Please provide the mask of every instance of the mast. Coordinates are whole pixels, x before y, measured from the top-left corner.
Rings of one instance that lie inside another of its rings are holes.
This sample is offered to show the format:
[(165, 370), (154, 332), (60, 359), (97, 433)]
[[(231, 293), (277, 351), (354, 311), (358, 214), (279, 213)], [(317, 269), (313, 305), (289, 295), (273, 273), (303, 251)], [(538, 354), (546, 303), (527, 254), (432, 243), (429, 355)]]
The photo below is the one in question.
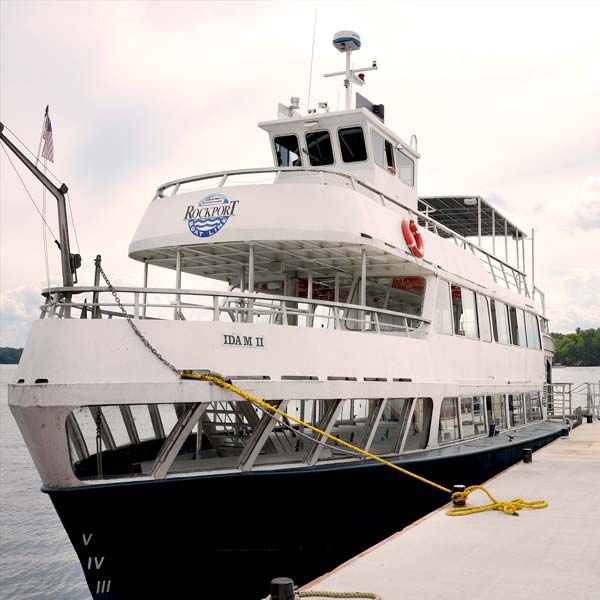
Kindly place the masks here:
[[(360, 50), (361, 46), (360, 35), (356, 32), (348, 30), (338, 31), (334, 36), (333, 43), (334, 47), (341, 52), (346, 54), (346, 70), (325, 74), (324, 77), (340, 76), (344, 76), (345, 98), (345, 110), (351, 110), (352, 83), (362, 87), (365, 84), (363, 72), (377, 69), (377, 65), (376, 61), (372, 61), (372, 66), (363, 68), (351, 68), (351, 60), (352, 52)], [(362, 72), (357, 76), (358, 72)]]
[(70, 246), (66, 205), (65, 195), (68, 191), (67, 185), (63, 182), (60, 188), (56, 187), (4, 134), (4, 126), (0, 121), (0, 139), (31, 172), (56, 199), (57, 201), (59, 228), (59, 247), (61, 254), (61, 259), (63, 282), (63, 287), (72, 287), (74, 284), (74, 275), (81, 262), (81, 258), (79, 254), (72, 255), (70, 251)]

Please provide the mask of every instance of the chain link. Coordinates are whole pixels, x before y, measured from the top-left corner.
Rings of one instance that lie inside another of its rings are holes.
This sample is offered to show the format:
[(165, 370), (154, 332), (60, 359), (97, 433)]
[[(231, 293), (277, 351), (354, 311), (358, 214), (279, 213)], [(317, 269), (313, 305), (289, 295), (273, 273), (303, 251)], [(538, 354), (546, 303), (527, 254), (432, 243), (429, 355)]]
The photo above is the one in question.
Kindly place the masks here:
[(150, 350), (152, 354), (174, 373), (178, 376), (182, 375), (180, 370), (179, 370), (159, 353), (150, 343), (138, 328), (129, 314), (122, 305), (114, 287), (112, 285), (102, 267), (99, 261), (96, 264), (106, 284), (115, 299), (117, 305), (121, 311), (137, 337), (141, 340), (144, 345)]

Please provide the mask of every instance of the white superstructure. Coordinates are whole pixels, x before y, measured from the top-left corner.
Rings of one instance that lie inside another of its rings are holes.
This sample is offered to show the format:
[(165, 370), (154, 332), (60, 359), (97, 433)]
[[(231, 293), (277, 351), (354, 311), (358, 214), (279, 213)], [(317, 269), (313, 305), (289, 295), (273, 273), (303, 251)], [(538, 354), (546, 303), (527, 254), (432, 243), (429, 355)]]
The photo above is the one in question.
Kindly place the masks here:
[[(492, 425), (499, 430), (515, 430), (547, 418), (542, 394), (552, 345), (545, 332), (543, 297), (526, 271), (525, 240), (533, 241), (479, 196), (418, 198), (418, 150), (384, 125), (382, 107), (361, 99), (363, 106), (332, 113), (325, 107), (301, 116), (297, 102), (280, 107), (280, 118), (260, 123), (273, 152), (274, 167), (213, 173), (170, 182), (159, 187), (130, 242), (129, 257), (144, 263), (144, 286), (114, 289), (129, 317), (125, 319), (97, 269), (96, 285), (48, 289), (40, 320), (34, 324), (10, 392), (11, 407), (46, 486), (72, 487), (128, 478), (162, 479), (184, 473), (200, 476), (218, 469), (232, 472), (351, 459), (333, 445), (277, 423), (214, 386), (179, 380), (133, 332), (130, 318), (152, 347), (179, 370), (221, 373), (246, 390), (375, 453), (394, 455), (446, 447), (488, 435)], [(102, 461), (110, 452), (145, 444), (148, 450), (112, 471)], [(148, 273), (158, 267), (174, 270), (174, 289), (148, 288)], [(402, 225), (414, 221), (422, 237), (422, 253), (411, 252)], [(334, 43), (348, 55), (361, 46), (355, 32), (339, 32)], [(192, 289), (181, 288), (181, 273), (196, 274), (217, 283)], [(346, 90), (364, 81), (348, 61), (344, 73)], [(517, 265), (508, 264), (508, 243), (516, 247)], [(481, 237), (492, 237), (494, 252), (481, 248)]]

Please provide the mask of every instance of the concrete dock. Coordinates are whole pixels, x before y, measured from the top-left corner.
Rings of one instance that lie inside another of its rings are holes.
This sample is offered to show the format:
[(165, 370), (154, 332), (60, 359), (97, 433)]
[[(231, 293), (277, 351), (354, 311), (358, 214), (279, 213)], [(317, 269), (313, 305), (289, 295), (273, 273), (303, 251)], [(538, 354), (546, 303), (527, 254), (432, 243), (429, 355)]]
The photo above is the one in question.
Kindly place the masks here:
[[(519, 517), (511, 517), (496, 510), (462, 517), (449, 517), (444, 514), (449, 505), (427, 516), (306, 586), (301, 590), (364, 591), (378, 593), (383, 600), (424, 599), (462, 600), (469, 598), (528, 600), (544, 599), (593, 600), (600, 599), (600, 421), (585, 423), (571, 432), (569, 437), (560, 438), (534, 454), (532, 464), (519, 463), (484, 484), (499, 502), (521, 497), (527, 501), (543, 499), (550, 503), (546, 509), (519, 511)], [(394, 500), (378, 494), (370, 510), (394, 511)], [(467, 505), (487, 504), (490, 500), (480, 492), (473, 492)]]

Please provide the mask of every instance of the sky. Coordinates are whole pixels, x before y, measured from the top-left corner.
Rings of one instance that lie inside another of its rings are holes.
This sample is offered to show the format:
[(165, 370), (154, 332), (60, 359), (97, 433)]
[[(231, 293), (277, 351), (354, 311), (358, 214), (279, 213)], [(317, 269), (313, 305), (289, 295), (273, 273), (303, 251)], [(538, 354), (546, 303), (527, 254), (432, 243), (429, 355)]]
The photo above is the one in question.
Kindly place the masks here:
[[(158, 184), (177, 178), (219, 170), (268, 166), (273, 162), (266, 135), (255, 123), (277, 117), (277, 102), (288, 103), (291, 96), (299, 96), (304, 112), (308, 93), (314, 18), (317, 8), (311, 102), (327, 101), (334, 109), (343, 98), (340, 78), (323, 79), (323, 73), (343, 69), (343, 57), (330, 45), (334, 32), (345, 28), (359, 31), (364, 45), (354, 60), (362, 66), (376, 59), (380, 70), (367, 73), (366, 97), (386, 105), (386, 124), (406, 140), (416, 133), (420, 150), (419, 195), (482, 195), (525, 231), (536, 228), (536, 285), (544, 290), (551, 330), (563, 332), (600, 325), (600, 2), (374, 2), (101, 2), (0, 0), (0, 118), (33, 152), (37, 151), (45, 104), (49, 104), (54, 132), (55, 162), (51, 168), (69, 187), (75, 226), (71, 244), (83, 257), (80, 282), (93, 282), (93, 258), (99, 253), (114, 283), (142, 285), (142, 265), (127, 258), (128, 244)], [(0, 151), (0, 346), (22, 346), (41, 302), (40, 290), (47, 286), (41, 220), (4, 154)], [(50, 237), (48, 251), (51, 284), (60, 284), (60, 256)], [(151, 272), (151, 286), (174, 286), (173, 272)], [(36, 204), (42, 205), (41, 186), (19, 168)], [(55, 200), (48, 198), (48, 225), (57, 232)]]

